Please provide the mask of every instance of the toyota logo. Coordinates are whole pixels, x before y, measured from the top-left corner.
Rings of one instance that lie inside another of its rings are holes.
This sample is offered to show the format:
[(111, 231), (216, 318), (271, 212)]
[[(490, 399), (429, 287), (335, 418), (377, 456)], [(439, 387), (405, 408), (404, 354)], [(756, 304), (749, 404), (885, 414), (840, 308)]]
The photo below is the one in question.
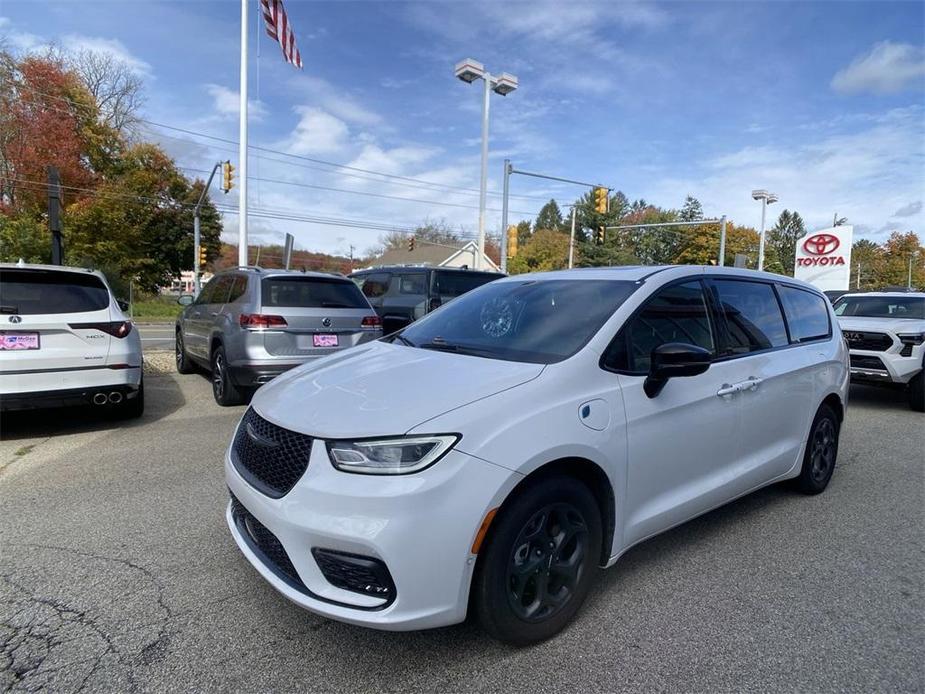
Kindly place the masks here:
[(804, 251), (812, 255), (827, 255), (833, 252), (839, 247), (840, 243), (839, 239), (834, 235), (826, 233), (820, 233), (806, 239), (803, 244)]
[(12, 323), (16, 324), (21, 323), (22, 319), (21, 316), (13, 314), (15, 315), (9, 315), (9, 322)]
[(321, 322), (324, 327), (330, 327), (332, 324), (332, 320), (328, 317), (324, 317)]

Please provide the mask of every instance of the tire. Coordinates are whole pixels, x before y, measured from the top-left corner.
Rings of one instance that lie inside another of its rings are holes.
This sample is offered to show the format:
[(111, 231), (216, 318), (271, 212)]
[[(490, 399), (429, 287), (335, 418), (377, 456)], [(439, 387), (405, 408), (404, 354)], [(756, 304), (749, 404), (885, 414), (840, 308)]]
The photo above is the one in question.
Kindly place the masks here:
[(196, 370), (186, 351), (181, 329), (177, 330), (175, 340), (175, 355), (177, 372), (181, 374), (191, 374)]
[(909, 406), (913, 411), (920, 412), (925, 412), (925, 369), (922, 370), (909, 382), (908, 389)]
[(482, 627), (494, 638), (513, 645), (523, 646), (548, 639), (563, 629), (579, 610), (598, 572), (602, 534), (600, 513), (594, 497), (584, 484), (571, 477), (557, 475), (542, 480), (518, 493), (504, 505), (496, 518), (479, 559), (473, 583), (473, 604)]
[(825, 490), (834, 472), (837, 456), (840, 424), (834, 411), (829, 405), (823, 404), (818, 410), (813, 422), (807, 443), (800, 474), (794, 481), (796, 488), (802, 493), (811, 495), (818, 494)]
[(217, 404), (224, 407), (238, 405), (244, 402), (244, 397), (231, 379), (228, 371), (224, 348), (220, 343), (213, 350), (211, 360), (211, 379), (214, 398)]

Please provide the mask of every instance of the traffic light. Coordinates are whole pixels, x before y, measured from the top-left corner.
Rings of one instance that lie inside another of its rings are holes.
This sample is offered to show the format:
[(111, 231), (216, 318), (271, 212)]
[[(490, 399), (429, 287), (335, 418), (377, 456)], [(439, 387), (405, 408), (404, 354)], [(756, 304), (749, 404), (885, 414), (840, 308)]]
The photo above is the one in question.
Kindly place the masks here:
[(206, 252), (207, 254), (207, 248), (201, 245), (199, 249), (199, 263), (200, 267), (204, 266), (207, 261)]
[(601, 187), (594, 188), (594, 197), (595, 211), (602, 214), (606, 213), (608, 210), (608, 192), (607, 188)]
[(512, 225), (507, 229), (507, 247), (508, 245), (507, 254), (508, 258), (512, 258), (516, 256), (518, 251), (518, 238), (517, 227)]
[(408, 251), (410, 252), (414, 251), (415, 247), (415, 237), (411, 235), (408, 239)]
[(597, 226), (596, 241), (598, 245), (603, 245), (605, 240), (605, 226), (603, 225)]
[(228, 193), (233, 186), (234, 176), (234, 168), (229, 161), (226, 160), (222, 166), (223, 178), (222, 189), (224, 193)]

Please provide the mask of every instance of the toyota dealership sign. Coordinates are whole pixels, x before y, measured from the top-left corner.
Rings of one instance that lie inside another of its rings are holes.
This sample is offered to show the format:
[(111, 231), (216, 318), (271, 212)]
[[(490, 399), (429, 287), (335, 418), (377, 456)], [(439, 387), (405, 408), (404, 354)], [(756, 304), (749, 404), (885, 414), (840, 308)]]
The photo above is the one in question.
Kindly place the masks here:
[(794, 277), (809, 282), (821, 290), (849, 290), (851, 251), (853, 239), (853, 226), (838, 226), (809, 233), (797, 242)]

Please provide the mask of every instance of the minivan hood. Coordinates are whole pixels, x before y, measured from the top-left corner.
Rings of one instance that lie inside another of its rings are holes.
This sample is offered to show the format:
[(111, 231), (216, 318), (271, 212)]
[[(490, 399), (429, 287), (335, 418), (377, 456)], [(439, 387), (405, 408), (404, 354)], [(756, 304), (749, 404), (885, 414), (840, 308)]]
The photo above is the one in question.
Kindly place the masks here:
[(842, 330), (900, 333), (914, 333), (925, 329), (925, 320), (914, 318), (884, 318), (862, 317), (839, 317), (838, 321)]
[(400, 435), (429, 419), (536, 378), (543, 371), (544, 365), (505, 361), (429, 350), (377, 341), (296, 368), (258, 390), (252, 402), (254, 409), (263, 417), (282, 427), (320, 438), (343, 438)]

